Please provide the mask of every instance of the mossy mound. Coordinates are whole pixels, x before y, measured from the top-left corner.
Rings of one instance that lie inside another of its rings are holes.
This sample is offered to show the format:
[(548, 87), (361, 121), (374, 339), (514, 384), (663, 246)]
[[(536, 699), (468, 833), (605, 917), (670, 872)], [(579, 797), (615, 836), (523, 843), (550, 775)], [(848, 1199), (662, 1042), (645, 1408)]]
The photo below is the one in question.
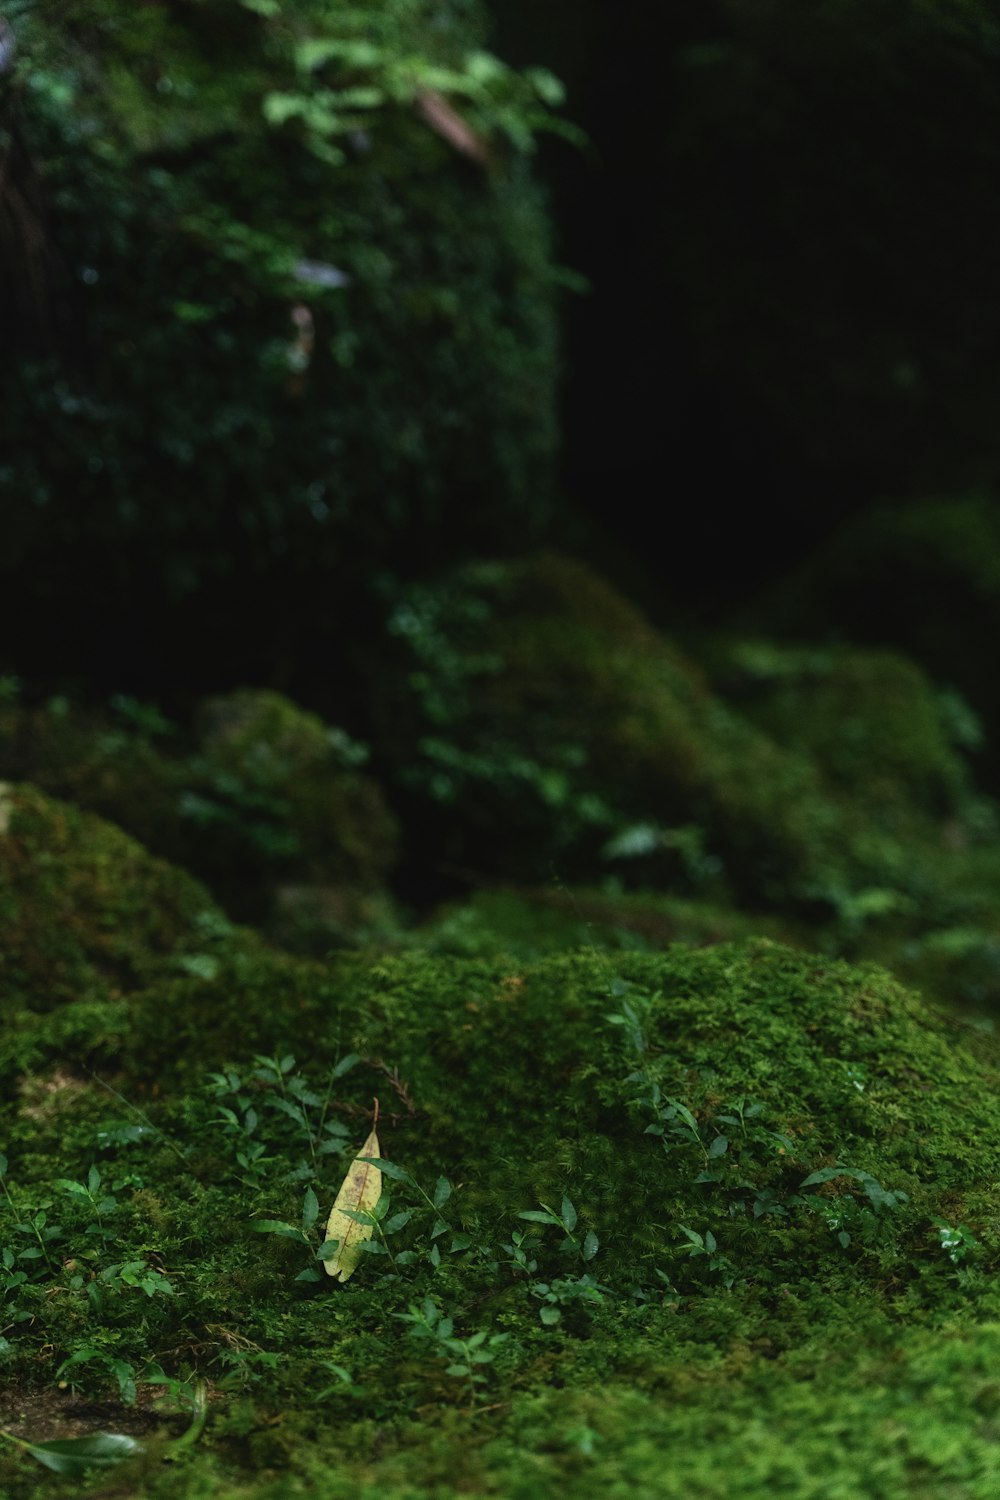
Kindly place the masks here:
[[(948, 1481), (985, 1500), (993, 1450), (1000, 1154), (999, 1052), (989, 1035), (948, 1022), (878, 969), (856, 969), (763, 941), (652, 953), (580, 951), (533, 962), (411, 953), (314, 965), (276, 953), (239, 930), (220, 931), (208, 963), (175, 962), (201, 924), (199, 888), (147, 858), (118, 831), (19, 791), (0, 850), (8, 890), (35, 829), (33, 901), (22, 903), (20, 951), (31, 956), (30, 985), (17, 979), (19, 1050), (0, 1115), (6, 1158), (0, 1216), (7, 1387), (25, 1407), (59, 1379), (88, 1399), (149, 1399), (150, 1375), (210, 1382), (210, 1427), (176, 1470), (161, 1467), (159, 1446), (120, 1480), (139, 1495), (375, 1494), (449, 1500), (461, 1494), (730, 1494), (733, 1465), (743, 1463), (752, 1497), (781, 1483), (796, 1500), (850, 1494), (888, 1431), (898, 1435), (878, 1469), (882, 1494), (900, 1500)], [(380, 1094), (390, 1207), (351, 1281), (332, 1285), (317, 1260), (323, 1222), (348, 1163), (367, 1133), (371, 1094)], [(123, 992), (98, 956), (109, 914), (119, 910), (154, 955)], [(10, 1449), (0, 1457), (0, 1481), (14, 1500), (55, 1493), (59, 1482)], [(63, 957), (49, 947), (54, 926), (76, 930), (92, 976), (81, 999), (62, 980)], [(937, 1410), (937, 1444), (912, 1414), (920, 1391)], [(135, 912), (107, 873), (114, 860), (140, 904)], [(154, 943), (137, 924), (166, 900)]]
[[(121, 698), (110, 712), (80, 711), (61, 698), (32, 709), (9, 701), (0, 708), (0, 775), (31, 783), (116, 822), (152, 850), (196, 872), (237, 917), (279, 926), (283, 937), (318, 941), (328, 947), (379, 918), (378, 898), (396, 856), (397, 826), (378, 784), (360, 768), (368, 756), (363, 745), (275, 692), (244, 690), (207, 700), (200, 709), (195, 730), (187, 736), (152, 709)], [(307, 925), (299, 911), (319, 907)]]
[[(423, 799), (426, 833), (455, 865), (539, 882), (553, 873), (576, 884), (612, 867), (629, 870), (633, 885), (669, 887), (759, 910), (774, 906), (829, 916), (869, 889), (897, 891), (923, 907), (925, 878), (914, 874), (966, 836), (962, 764), (932, 707), (927, 683), (903, 664), (881, 661), (845, 666), (823, 699), (804, 692), (802, 714), (816, 720), (814, 730), (793, 736), (778, 711), (771, 736), (713, 690), (703, 673), (589, 568), (566, 558), (550, 556), (468, 569), (435, 590), (421, 590), (396, 609), (390, 626), (408, 650), (405, 687), (386, 714), (385, 755), (397, 757), (398, 779)], [(844, 726), (830, 742), (828, 728), (866, 671), (865, 745), (856, 756)], [(880, 788), (868, 785), (863, 763), (875, 743), (893, 799), (891, 812), (873, 812)], [(884, 732), (873, 727), (872, 699), (884, 693), (887, 677), (897, 686), (898, 713)], [(896, 730), (911, 731), (914, 721), (921, 732), (909, 753), (895, 747)]]
[(118, 828), (74, 807), (51, 800), (31, 786), (4, 787), (0, 858), (0, 905), (4, 938), (0, 952), (0, 987), (5, 1007), (23, 1004), (34, 1010), (53, 1010), (63, 1005), (128, 994), (167, 972), (174, 960), (211, 930), (227, 926), (205, 889), (183, 871), (155, 858)]
[(699, 946), (760, 936), (791, 940), (790, 928), (773, 918), (654, 892), (634, 892), (557, 888), (522, 888), (481, 892), (465, 901), (447, 905), (407, 937), (407, 941), (435, 954), (485, 958), (502, 952), (526, 961), (575, 948), (645, 951), (660, 950), (676, 942)]
[(794, 647), (766, 641), (739, 640), (711, 652), (712, 683), (725, 699), (777, 742), (805, 753), (834, 784), (868, 805), (869, 813), (882, 821), (911, 819), (914, 814), (962, 819), (968, 815), (970, 798), (969, 764), (962, 752), (969, 748), (971, 713), (962, 717), (953, 695), (937, 690), (920, 666), (894, 652), (842, 647)]
[[(754, 610), (756, 628), (768, 633), (780, 632), (789, 639), (822, 641), (831, 635), (880, 646), (890, 643), (923, 665), (938, 682), (963, 692), (982, 721), (987, 746), (1000, 739), (1000, 717), (996, 705), (993, 645), (1000, 623), (1000, 502), (983, 494), (969, 497), (937, 498), (902, 505), (873, 507), (839, 529), (788, 577), (759, 600)], [(960, 702), (955, 705), (957, 722), (973, 748), (982, 748), (975, 719), (963, 714)], [(996, 777), (986, 757), (979, 768), (995, 791)]]

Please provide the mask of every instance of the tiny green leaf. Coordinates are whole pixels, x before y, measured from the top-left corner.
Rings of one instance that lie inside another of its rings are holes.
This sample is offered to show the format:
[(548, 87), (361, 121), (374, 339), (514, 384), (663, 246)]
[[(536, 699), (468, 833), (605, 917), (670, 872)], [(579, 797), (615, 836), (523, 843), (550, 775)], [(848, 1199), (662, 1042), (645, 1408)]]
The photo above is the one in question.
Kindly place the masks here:
[(441, 1208), (451, 1195), (453, 1190), (450, 1182), (445, 1176), (438, 1176), (433, 1198), (434, 1206), (439, 1209)]
[(309, 1242), (305, 1234), (298, 1228), (282, 1221), (270, 1220), (252, 1221), (250, 1227), (257, 1232), (272, 1233), (295, 1240), (300, 1243), (308, 1244)]
[(133, 1437), (123, 1434), (97, 1433), (75, 1438), (55, 1439), (38, 1443), (16, 1438), (10, 1433), (1, 1434), (27, 1451), (38, 1461), (51, 1470), (61, 1475), (80, 1475), (92, 1467), (109, 1467), (145, 1451), (143, 1445)]
[(376, 1156), (360, 1156), (355, 1160), (376, 1166), (384, 1175), (392, 1180), (412, 1182), (412, 1178), (408, 1172), (396, 1164)]

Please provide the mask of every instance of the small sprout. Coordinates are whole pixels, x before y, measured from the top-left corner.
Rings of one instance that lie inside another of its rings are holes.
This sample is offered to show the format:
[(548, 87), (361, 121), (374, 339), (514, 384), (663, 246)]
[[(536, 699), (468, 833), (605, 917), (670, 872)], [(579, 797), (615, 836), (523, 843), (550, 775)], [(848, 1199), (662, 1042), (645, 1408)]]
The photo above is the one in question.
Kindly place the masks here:
[(942, 1220), (934, 1220), (937, 1229), (941, 1248), (951, 1262), (956, 1265), (978, 1247), (978, 1242), (969, 1230), (963, 1225), (953, 1226)]

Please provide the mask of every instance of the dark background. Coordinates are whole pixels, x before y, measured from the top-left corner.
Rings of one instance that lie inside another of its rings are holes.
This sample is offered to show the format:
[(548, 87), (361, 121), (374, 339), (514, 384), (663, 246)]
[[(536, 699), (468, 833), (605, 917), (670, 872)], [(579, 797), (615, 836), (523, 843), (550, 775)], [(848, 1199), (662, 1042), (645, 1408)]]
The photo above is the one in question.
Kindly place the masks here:
[(844, 520), (881, 500), (899, 504), (994, 483), (997, 470), (996, 426), (987, 408), (1000, 360), (1000, 304), (991, 264), (1000, 228), (997, 182), (998, 14), (996, 6), (916, 7), (910, 4), (568, 4), (507, 3), (495, 7), (497, 48), (514, 62), (542, 61), (568, 83), (568, 112), (591, 137), (585, 152), (548, 142), (541, 161), (553, 194), (562, 258), (590, 281), (591, 293), (566, 307), (564, 488), (602, 533), (594, 554), (613, 566), (662, 618), (686, 611), (705, 623), (719, 620), (810, 552)]

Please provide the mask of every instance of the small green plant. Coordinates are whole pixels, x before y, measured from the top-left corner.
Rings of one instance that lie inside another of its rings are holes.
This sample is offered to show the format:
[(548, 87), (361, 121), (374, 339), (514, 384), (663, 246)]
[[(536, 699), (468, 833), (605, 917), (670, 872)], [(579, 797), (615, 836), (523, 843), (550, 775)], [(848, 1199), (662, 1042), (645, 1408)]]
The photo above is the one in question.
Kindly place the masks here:
[(72, 1389), (77, 1389), (76, 1374), (83, 1369), (96, 1369), (102, 1374), (113, 1379), (116, 1383), (121, 1401), (126, 1405), (134, 1404), (137, 1397), (137, 1373), (132, 1363), (117, 1356), (109, 1349), (94, 1343), (78, 1348), (56, 1370), (56, 1379), (65, 1382)]
[(564, 1310), (575, 1305), (594, 1306), (604, 1303), (607, 1289), (600, 1284), (595, 1276), (584, 1274), (574, 1278), (556, 1278), (550, 1282), (538, 1281), (532, 1282), (529, 1288), (531, 1295), (540, 1301), (539, 1317), (544, 1326), (554, 1326), (560, 1322)]
[[(619, 1009), (606, 1015), (607, 1024), (623, 1029), (626, 1051), (636, 1060), (642, 1059), (648, 1051), (648, 1028), (653, 1007), (661, 997), (661, 992), (646, 992), (620, 979), (614, 979), (609, 990), (611, 998), (622, 1000)], [(645, 1079), (644, 1071), (639, 1077)]]
[(214, 1357), (210, 1364), (218, 1366), (222, 1373), (216, 1383), (218, 1389), (231, 1393), (245, 1393), (278, 1367), (281, 1357), (277, 1352), (265, 1350), (244, 1340), (227, 1341)]
[[(572, 1277), (556, 1277), (549, 1280), (532, 1280), (529, 1284), (530, 1294), (541, 1302), (539, 1317), (544, 1326), (553, 1326), (561, 1321), (563, 1309), (574, 1304), (597, 1304), (603, 1301), (606, 1290), (592, 1275), (585, 1273)], [(576, 1209), (568, 1195), (563, 1195), (559, 1212), (543, 1203), (539, 1209), (523, 1211), (517, 1217), (532, 1223), (560, 1230), (563, 1237), (555, 1248), (557, 1254), (568, 1256), (586, 1263), (592, 1261), (599, 1249), (598, 1235), (590, 1229), (581, 1238), (577, 1233), (578, 1217)], [(524, 1248), (525, 1232), (514, 1230), (510, 1244), (502, 1248), (517, 1274), (531, 1276), (537, 1269), (537, 1262)]]
[(445, 1375), (465, 1381), (470, 1405), (474, 1403), (477, 1387), (486, 1381), (485, 1367), (493, 1363), (498, 1348), (508, 1337), (506, 1333), (489, 1334), (485, 1331), (477, 1331), (465, 1337), (455, 1336), (453, 1317), (445, 1314), (433, 1297), (425, 1296), (420, 1304), (411, 1304), (407, 1312), (393, 1315), (407, 1324), (412, 1337), (430, 1342), (439, 1358), (446, 1361)]
[(117, 1212), (119, 1206), (117, 1198), (104, 1188), (102, 1173), (95, 1163), (89, 1169), (85, 1183), (61, 1178), (54, 1179), (52, 1186), (67, 1197), (71, 1202), (89, 1221), (84, 1232), (88, 1239), (106, 1242), (114, 1238), (114, 1232), (105, 1220)]
[(952, 1226), (943, 1220), (937, 1219), (933, 1221), (938, 1232), (940, 1248), (953, 1264), (957, 1265), (978, 1248), (978, 1242), (969, 1229), (962, 1225)]
[(719, 1276), (727, 1288), (732, 1287), (735, 1281), (735, 1271), (731, 1259), (719, 1251), (715, 1235), (709, 1229), (702, 1234), (683, 1225), (679, 1225), (678, 1230), (685, 1238), (685, 1243), (680, 1246), (677, 1253), (686, 1255), (691, 1258), (704, 1257), (710, 1274)]
[(592, 1229), (581, 1238), (575, 1233), (578, 1220), (577, 1211), (568, 1196), (564, 1195), (558, 1213), (543, 1202), (538, 1210), (521, 1211), (517, 1217), (527, 1221), (560, 1229), (565, 1236), (557, 1248), (560, 1253), (571, 1252), (579, 1255), (584, 1262), (592, 1260), (599, 1248), (599, 1239)]
[[(377, 1165), (384, 1176), (402, 1185), (417, 1198), (416, 1205), (391, 1212), (391, 1193), (384, 1189), (373, 1209), (343, 1209), (348, 1218), (371, 1229), (373, 1237), (360, 1243), (362, 1254), (387, 1256), (394, 1272), (423, 1261), (436, 1270), (441, 1264), (440, 1237), (452, 1230), (448, 1253), (456, 1253), (470, 1247), (471, 1236), (456, 1233), (441, 1212), (454, 1190), (450, 1180), (440, 1175), (431, 1196), (408, 1171), (397, 1164), (380, 1158), (356, 1158)], [(337, 1240), (325, 1240), (317, 1246), (314, 1232), (319, 1221), (320, 1211), (317, 1195), (311, 1187), (305, 1191), (300, 1225), (273, 1219), (261, 1219), (251, 1226), (259, 1232), (276, 1234), (308, 1247), (318, 1261), (331, 1260), (340, 1247)], [(412, 1223), (426, 1227), (428, 1237), (418, 1249), (412, 1238), (406, 1248), (397, 1248), (389, 1243)], [(297, 1273), (296, 1281), (311, 1282), (323, 1279), (314, 1265)]]
[(347, 1396), (358, 1398), (364, 1395), (364, 1386), (357, 1383), (351, 1371), (338, 1363), (324, 1359), (320, 1362), (320, 1367), (334, 1377), (327, 1385), (319, 1390), (313, 1398), (317, 1404), (327, 1400), (332, 1396)]
[(344, 1152), (348, 1129), (341, 1121), (328, 1117), (335, 1083), (359, 1062), (355, 1053), (341, 1058), (330, 1070), (324, 1091), (318, 1091), (297, 1067), (293, 1054), (271, 1057), (256, 1054), (249, 1072), (232, 1068), (209, 1075), (208, 1095), (219, 1111), (211, 1122), (231, 1140), (243, 1183), (257, 1190), (283, 1158), (286, 1162), (297, 1152), (306, 1154), (292, 1166), (286, 1166), (285, 1180), (292, 1181), (315, 1177), (322, 1157)]
[(821, 1214), (843, 1249), (849, 1248), (857, 1235), (865, 1245), (871, 1245), (883, 1236), (890, 1218), (903, 1205), (908, 1202), (908, 1196), (903, 1190), (887, 1190), (868, 1172), (841, 1164), (820, 1169), (808, 1175), (800, 1185), (800, 1194), (809, 1187), (818, 1186), (843, 1178), (859, 1183), (869, 1203), (861, 1204), (851, 1194), (841, 1194), (834, 1199), (813, 1195), (795, 1198)]
[[(398, 1164), (381, 1158), (369, 1158), (361, 1157), (362, 1161), (369, 1160), (380, 1169), (384, 1176), (398, 1183), (417, 1200), (414, 1209), (407, 1211), (404, 1219), (401, 1215), (393, 1216), (400, 1228), (413, 1217), (420, 1217), (426, 1224), (429, 1219), (427, 1260), (436, 1271), (441, 1262), (441, 1254), (438, 1243), (440, 1237), (451, 1231), (450, 1253), (468, 1248), (471, 1243), (470, 1237), (456, 1232), (451, 1223), (444, 1215), (445, 1206), (452, 1197), (454, 1186), (448, 1178), (442, 1175), (437, 1178), (433, 1194), (429, 1194), (409, 1172)], [(396, 1264), (410, 1265), (419, 1258), (416, 1250), (407, 1250), (396, 1256)]]

